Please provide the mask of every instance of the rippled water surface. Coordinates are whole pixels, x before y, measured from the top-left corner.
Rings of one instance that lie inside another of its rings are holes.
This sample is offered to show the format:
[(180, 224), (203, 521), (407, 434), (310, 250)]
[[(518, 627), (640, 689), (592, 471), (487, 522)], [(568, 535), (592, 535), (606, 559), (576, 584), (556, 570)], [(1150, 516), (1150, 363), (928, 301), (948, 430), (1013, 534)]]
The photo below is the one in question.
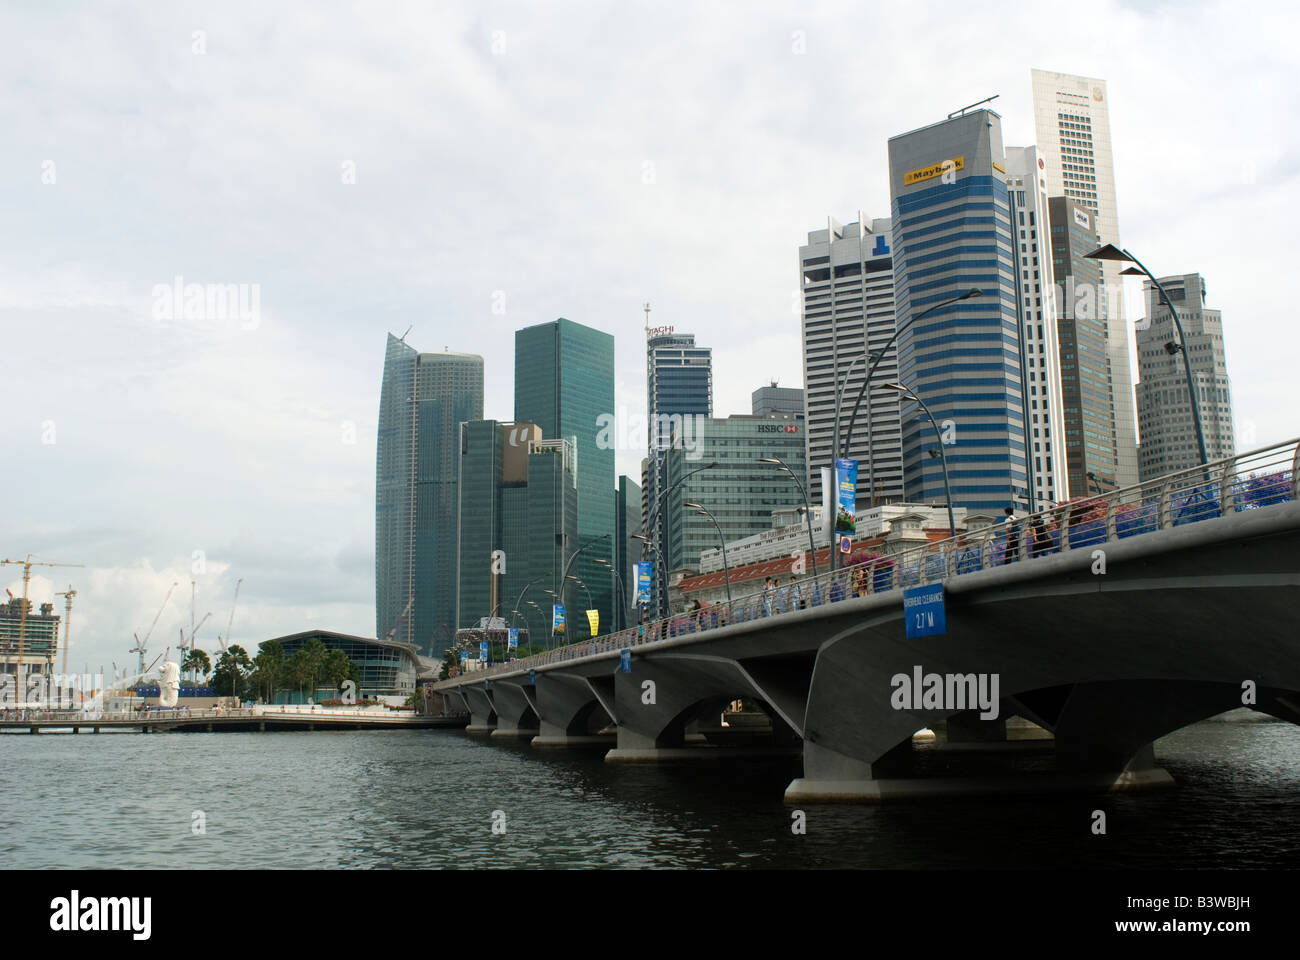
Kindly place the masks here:
[[(546, 752), (454, 731), (40, 735), (0, 735), (0, 868), (196, 867), (277, 868), (607, 867), (1030, 868), (1043, 867), (1294, 867), (1300, 860), (1300, 728), (1281, 723), (1208, 723), (1189, 728), (1156, 743), (1157, 759), (1180, 784), (1173, 790), (1092, 798), (1071, 796), (966, 799), (869, 806), (808, 806), (806, 835), (795, 836), (781, 792), (799, 772), (798, 761), (731, 762), (684, 766), (606, 766), (600, 753)], [(1098, 837), (1089, 830), (1094, 808), (1107, 811), (1107, 835)], [(195, 835), (190, 827), (196, 810), (206, 817), (206, 834)], [(494, 810), (505, 816), (505, 834), (491, 832)]]

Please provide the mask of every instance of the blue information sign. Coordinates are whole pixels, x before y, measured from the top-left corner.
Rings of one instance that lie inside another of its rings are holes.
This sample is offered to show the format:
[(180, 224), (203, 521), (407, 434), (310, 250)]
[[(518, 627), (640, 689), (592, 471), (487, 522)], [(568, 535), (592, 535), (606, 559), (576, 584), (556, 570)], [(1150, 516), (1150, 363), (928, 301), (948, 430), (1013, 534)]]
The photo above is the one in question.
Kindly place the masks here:
[(622, 649), (620, 657), (619, 673), (631, 673), (631, 653), (630, 649)]
[(946, 634), (946, 625), (944, 591), (942, 583), (907, 588), (904, 593), (903, 609), (905, 620), (907, 638), (914, 638)]
[(536, 673), (535, 669), (530, 668), (529, 673), (529, 681), (530, 685), (535, 685), (536, 677)]
[(651, 587), (653, 571), (653, 560), (637, 561), (637, 576), (636, 603), (643, 606), (649, 604), (651, 600)]

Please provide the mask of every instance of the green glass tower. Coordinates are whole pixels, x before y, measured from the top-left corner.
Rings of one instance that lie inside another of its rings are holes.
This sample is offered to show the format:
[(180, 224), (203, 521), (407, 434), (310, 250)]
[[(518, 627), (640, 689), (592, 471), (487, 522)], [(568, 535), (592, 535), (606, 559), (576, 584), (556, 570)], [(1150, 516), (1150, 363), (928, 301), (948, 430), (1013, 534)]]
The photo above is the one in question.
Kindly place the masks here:
[(565, 562), (584, 544), (602, 536), (606, 538), (587, 547), (570, 568), (570, 574), (582, 583), (565, 583), (564, 595), (571, 622), (577, 619), (571, 612), (585, 608), (589, 596), (599, 615), (601, 634), (613, 625), (613, 575), (596, 561), (614, 565), (615, 513), (615, 444), (609, 424), (614, 415), (614, 336), (563, 318), (516, 331), (514, 411), (516, 421), (537, 423), (546, 439), (567, 439), (573, 445), (576, 462), (577, 496), (577, 540), (562, 546)]
[[(460, 559), (457, 582), (458, 624), (461, 629), (475, 628), (483, 617), (499, 616), (512, 626), (526, 627), (533, 642), (542, 643), (551, 634), (550, 596), (563, 570), (565, 548), (577, 541), (577, 490), (573, 446), (565, 440), (544, 440), (535, 424), (477, 421), (461, 424), (459, 527)], [(571, 617), (570, 638), (586, 637), (585, 617)]]

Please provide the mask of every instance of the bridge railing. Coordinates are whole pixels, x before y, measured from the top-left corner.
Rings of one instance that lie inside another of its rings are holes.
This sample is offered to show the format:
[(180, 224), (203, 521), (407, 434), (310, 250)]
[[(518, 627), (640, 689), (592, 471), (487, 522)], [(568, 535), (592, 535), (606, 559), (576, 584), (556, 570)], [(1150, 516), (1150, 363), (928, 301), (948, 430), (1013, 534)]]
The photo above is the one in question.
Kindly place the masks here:
[(485, 680), (501, 673), (546, 666), (601, 653), (629, 649), (736, 624), (914, 586), (946, 581), (951, 577), (1003, 565), (1021, 563), (1075, 549), (1095, 549), (1098, 545), (1211, 518), (1296, 500), (1296, 479), (1300, 476), (1300, 438), (1133, 485), (1056, 504), (1007, 523), (988, 516), (982, 524), (968, 511), (966, 532), (887, 555), (877, 555), (834, 571), (779, 584), (776, 588), (713, 603), (698, 611), (689, 611), (461, 676)]

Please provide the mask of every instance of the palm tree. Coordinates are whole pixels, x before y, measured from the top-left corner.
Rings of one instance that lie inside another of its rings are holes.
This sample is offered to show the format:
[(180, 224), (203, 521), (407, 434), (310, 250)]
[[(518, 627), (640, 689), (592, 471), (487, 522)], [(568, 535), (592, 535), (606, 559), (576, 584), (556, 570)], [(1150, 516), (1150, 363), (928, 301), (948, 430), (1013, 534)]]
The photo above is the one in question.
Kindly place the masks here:
[(181, 666), (182, 671), (190, 671), (194, 680), (200, 675), (206, 676), (211, 670), (211, 662), (206, 652), (200, 649), (192, 649), (187, 652), (182, 661)]

